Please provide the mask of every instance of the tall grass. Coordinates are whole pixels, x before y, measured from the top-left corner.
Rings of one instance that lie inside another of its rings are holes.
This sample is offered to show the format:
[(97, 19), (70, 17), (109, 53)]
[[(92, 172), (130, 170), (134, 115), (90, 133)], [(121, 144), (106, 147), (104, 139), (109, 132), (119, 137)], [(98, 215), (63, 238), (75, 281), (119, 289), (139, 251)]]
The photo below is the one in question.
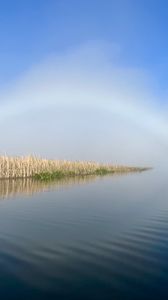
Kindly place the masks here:
[(147, 168), (128, 167), (122, 166), (118, 166), (106, 164), (101, 164), (93, 162), (74, 161), (74, 162), (70, 161), (66, 161), (42, 159), (34, 156), (18, 157), (14, 157), (0, 156), (0, 179), (7, 178), (24, 178), (35, 177), (39, 179), (48, 179), (59, 178), (65, 176), (88, 175), (103, 175), (109, 173), (129, 172), (142, 171)]

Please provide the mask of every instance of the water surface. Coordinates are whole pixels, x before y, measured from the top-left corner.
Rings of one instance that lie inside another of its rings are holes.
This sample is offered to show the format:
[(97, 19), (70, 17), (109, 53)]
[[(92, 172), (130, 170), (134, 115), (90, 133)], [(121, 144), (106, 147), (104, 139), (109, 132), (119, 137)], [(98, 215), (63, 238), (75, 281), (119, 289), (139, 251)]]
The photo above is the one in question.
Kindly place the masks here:
[(166, 172), (158, 170), (153, 170), (142, 173), (114, 176), (73, 178), (50, 183), (42, 183), (37, 181), (27, 180), (8, 181), (4, 180), (0, 181), (0, 291), (1, 299), (134, 299), (165, 299), (168, 294), (168, 189)]

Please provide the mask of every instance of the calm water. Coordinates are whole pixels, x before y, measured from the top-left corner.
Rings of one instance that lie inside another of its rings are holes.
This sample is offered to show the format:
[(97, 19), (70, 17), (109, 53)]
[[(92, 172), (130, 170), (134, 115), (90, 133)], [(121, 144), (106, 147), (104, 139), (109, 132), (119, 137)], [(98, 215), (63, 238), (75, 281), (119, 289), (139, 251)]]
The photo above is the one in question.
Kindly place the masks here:
[(152, 170), (145, 173), (117, 176), (79, 178), (47, 184), (30, 181), (0, 181), (0, 295), (1, 299), (115, 299), (165, 299), (168, 294), (168, 191), (167, 174), (159, 170)]

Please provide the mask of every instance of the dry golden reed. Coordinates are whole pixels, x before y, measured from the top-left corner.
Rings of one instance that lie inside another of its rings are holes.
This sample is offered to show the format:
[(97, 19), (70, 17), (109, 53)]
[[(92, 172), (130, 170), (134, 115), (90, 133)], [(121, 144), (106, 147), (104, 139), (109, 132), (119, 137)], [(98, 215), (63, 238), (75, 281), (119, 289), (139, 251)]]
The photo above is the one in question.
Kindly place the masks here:
[(91, 175), (93, 174), (102, 175), (106, 173), (113, 173), (139, 171), (145, 170), (145, 168), (128, 167), (111, 165), (105, 164), (101, 164), (93, 162), (74, 161), (54, 160), (44, 159), (33, 156), (20, 157), (16, 157), (0, 156), (0, 179), (7, 178), (26, 178), (33, 177), (38, 174), (48, 173), (49, 174), (53, 174), (56, 172), (69, 176), (82, 175)]

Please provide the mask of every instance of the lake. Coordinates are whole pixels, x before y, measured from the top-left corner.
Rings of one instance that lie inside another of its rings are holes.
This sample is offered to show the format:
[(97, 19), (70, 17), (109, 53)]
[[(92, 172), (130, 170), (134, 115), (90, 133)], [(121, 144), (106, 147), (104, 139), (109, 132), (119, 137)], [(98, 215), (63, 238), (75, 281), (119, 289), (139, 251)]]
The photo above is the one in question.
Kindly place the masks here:
[(91, 299), (165, 299), (168, 294), (168, 191), (167, 174), (163, 170), (156, 169), (145, 172), (132, 174), (98, 177), (91, 176), (80, 178), (71, 178), (48, 183), (29, 180), (0, 180), (0, 293), (1, 299)]

